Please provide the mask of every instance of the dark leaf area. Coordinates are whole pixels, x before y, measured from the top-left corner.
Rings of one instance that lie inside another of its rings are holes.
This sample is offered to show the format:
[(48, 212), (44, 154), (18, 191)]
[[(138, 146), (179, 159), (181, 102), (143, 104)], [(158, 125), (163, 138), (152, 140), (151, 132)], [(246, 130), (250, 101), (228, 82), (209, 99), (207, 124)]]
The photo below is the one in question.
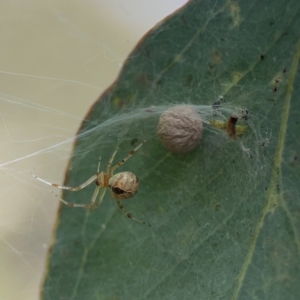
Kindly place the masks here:
[[(140, 189), (133, 199), (121, 200), (125, 208), (134, 216), (151, 224), (150, 228), (126, 218), (107, 192), (101, 206), (92, 212), (79, 208), (60, 207), (55, 241), (50, 251), (48, 268), (42, 293), (44, 299), (103, 299), (107, 300), (178, 299), (300, 299), (300, 207), (299, 190), (300, 168), (299, 164), (300, 148), (300, 80), (299, 71), (300, 43), (300, 1), (204, 1), (191, 2), (147, 34), (130, 55), (118, 79), (94, 105), (82, 126), (76, 144), (65, 184), (72, 186), (82, 183), (96, 172), (99, 154), (103, 155), (100, 170), (104, 169), (120, 138), (120, 146), (115, 162), (120, 161), (146, 137), (148, 142), (119, 169), (134, 172), (139, 179)], [(229, 138), (225, 132), (205, 130), (199, 146), (190, 153), (183, 155), (169, 153), (160, 143), (155, 132), (158, 120), (157, 110), (175, 104), (212, 105), (221, 94), (234, 107), (246, 107), (250, 114), (248, 132), (235, 141)], [(63, 197), (71, 203), (90, 203), (95, 184), (81, 191), (64, 193)], [(251, 158), (243, 148), (251, 148)], [(130, 117), (134, 111), (139, 111), (138, 116)]]

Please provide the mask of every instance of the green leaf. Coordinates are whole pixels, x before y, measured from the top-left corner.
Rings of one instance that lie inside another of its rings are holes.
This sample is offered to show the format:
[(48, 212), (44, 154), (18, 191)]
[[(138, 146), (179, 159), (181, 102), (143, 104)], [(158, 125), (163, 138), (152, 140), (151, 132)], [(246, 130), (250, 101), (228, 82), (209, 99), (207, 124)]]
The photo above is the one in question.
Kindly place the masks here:
[[(61, 207), (54, 244), (50, 251), (48, 267), (43, 289), (43, 299), (139, 299), (300, 299), (300, 207), (299, 190), (300, 168), (299, 164), (300, 142), (298, 135), (300, 131), (300, 78), (299, 71), (300, 45), (300, 1), (191, 1), (191, 2), (150, 32), (130, 55), (118, 79), (93, 106), (80, 130), (65, 184), (72, 186), (80, 184), (96, 173), (99, 154), (102, 154), (102, 171), (119, 142), (116, 162), (126, 156), (132, 148), (146, 137), (148, 142), (119, 169), (135, 172), (140, 180), (140, 190), (134, 198), (121, 202), (132, 215), (152, 224), (151, 229), (127, 218), (107, 193), (101, 206), (92, 212), (79, 208)], [(220, 130), (211, 130), (207, 124), (201, 142), (195, 150), (185, 155), (170, 154), (160, 143), (155, 132), (159, 115), (165, 108), (182, 103), (210, 106), (222, 94), (231, 107), (245, 107), (250, 111), (249, 130), (235, 142)], [(72, 203), (90, 203), (95, 185), (76, 192), (65, 192), (63, 198)], [(251, 156), (245, 149), (251, 148)]]

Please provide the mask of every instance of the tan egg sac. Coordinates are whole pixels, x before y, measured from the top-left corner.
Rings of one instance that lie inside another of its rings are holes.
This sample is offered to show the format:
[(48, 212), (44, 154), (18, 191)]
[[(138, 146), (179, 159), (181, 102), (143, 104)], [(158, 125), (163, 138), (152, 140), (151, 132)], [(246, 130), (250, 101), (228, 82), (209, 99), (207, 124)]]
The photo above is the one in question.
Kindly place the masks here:
[(160, 117), (158, 126), (157, 130), (158, 136), (163, 145), (172, 152), (177, 153), (185, 153), (190, 151), (195, 148), (198, 144), (201, 138), (203, 130), (203, 123), (201, 118), (197, 112), (191, 107), (187, 105), (179, 105), (171, 108), (164, 112)]
[(127, 199), (134, 196), (137, 192), (139, 187), (139, 181), (135, 174), (131, 172), (125, 171), (126, 172), (121, 172), (114, 175), (110, 178), (109, 182), (109, 186), (111, 189), (114, 197), (118, 199)]

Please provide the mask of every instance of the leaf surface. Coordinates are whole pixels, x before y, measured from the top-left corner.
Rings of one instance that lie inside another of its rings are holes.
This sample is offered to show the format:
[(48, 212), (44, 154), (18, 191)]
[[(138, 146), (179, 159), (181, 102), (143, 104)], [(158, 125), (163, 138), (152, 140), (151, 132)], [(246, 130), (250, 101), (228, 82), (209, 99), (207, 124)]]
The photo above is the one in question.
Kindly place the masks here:
[[(153, 225), (149, 228), (126, 218), (107, 192), (101, 207), (91, 212), (78, 208), (61, 207), (56, 230), (56, 239), (49, 254), (49, 262), (42, 293), (44, 299), (120, 299), (124, 300), (161, 299), (299, 299), (300, 289), (300, 207), (299, 190), (300, 168), (299, 164), (300, 142), (298, 135), (300, 131), (300, 80), (299, 69), (300, 47), (300, 1), (214, 1), (204, 0), (191, 2), (157, 26), (134, 49), (123, 68), (118, 79), (93, 106), (80, 130), (67, 176), (65, 185), (76, 186), (96, 173), (99, 154), (102, 156), (101, 171), (120, 142), (116, 162), (126, 156), (132, 148), (146, 137), (148, 142), (119, 169), (135, 172), (140, 180), (140, 188), (136, 197), (122, 202), (131, 214)], [(160, 143), (155, 134), (158, 118), (156, 111), (175, 104), (211, 105), (221, 95), (234, 107), (245, 107), (250, 111), (249, 131), (236, 141), (229, 139), (225, 133), (206, 130), (198, 147), (186, 155), (170, 154)], [(94, 185), (77, 192), (65, 192), (63, 198), (72, 203), (90, 203)], [(251, 156), (246, 150), (251, 149)]]

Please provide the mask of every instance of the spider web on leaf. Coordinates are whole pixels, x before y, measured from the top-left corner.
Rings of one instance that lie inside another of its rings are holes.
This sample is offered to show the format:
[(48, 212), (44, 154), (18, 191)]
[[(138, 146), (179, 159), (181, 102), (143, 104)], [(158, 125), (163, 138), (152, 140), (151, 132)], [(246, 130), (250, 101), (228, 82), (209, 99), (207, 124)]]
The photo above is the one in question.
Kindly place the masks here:
[[(295, 150), (299, 143), (293, 137), (299, 128), (297, 121), (298, 67), (300, 47), (298, 42), (299, 14), (299, 3), (291, 0), (289, 9), (281, 2), (264, 1), (257, 3), (220, 1), (213, 4), (209, 1), (191, 1), (187, 6), (155, 28), (138, 44), (127, 61), (117, 81), (101, 97), (88, 114), (89, 123), (82, 123), (65, 183), (73, 186), (83, 181), (95, 171), (99, 153), (107, 162), (114, 148), (114, 142), (120, 138), (120, 157), (129, 152), (135, 139), (147, 138), (149, 142), (123, 167), (140, 177), (140, 192), (132, 199), (124, 202), (124, 206), (134, 215), (154, 225), (150, 230), (123, 217), (114, 203), (106, 198), (100, 208), (95, 212), (61, 207), (55, 242), (49, 256), (49, 269), (45, 279), (43, 299), (53, 299), (54, 295), (76, 299), (98, 298), (113, 299), (205, 299), (296, 299), (299, 292), (299, 206), (297, 202), (299, 167), (290, 162), (289, 153)], [(230, 103), (219, 108), (226, 121), (226, 115), (246, 106), (252, 117), (246, 122), (250, 130), (236, 141), (230, 140), (226, 133), (207, 126), (198, 148), (185, 155), (171, 154), (162, 147), (155, 134), (159, 113), (172, 105), (185, 103), (204, 108), (198, 110), (205, 121), (211, 116), (207, 113), (220, 94)], [(75, 203), (90, 199), (91, 190), (87, 188), (80, 193), (64, 193), (63, 197)], [(280, 84), (273, 79), (281, 77)], [(247, 150), (251, 149), (252, 159)]]

